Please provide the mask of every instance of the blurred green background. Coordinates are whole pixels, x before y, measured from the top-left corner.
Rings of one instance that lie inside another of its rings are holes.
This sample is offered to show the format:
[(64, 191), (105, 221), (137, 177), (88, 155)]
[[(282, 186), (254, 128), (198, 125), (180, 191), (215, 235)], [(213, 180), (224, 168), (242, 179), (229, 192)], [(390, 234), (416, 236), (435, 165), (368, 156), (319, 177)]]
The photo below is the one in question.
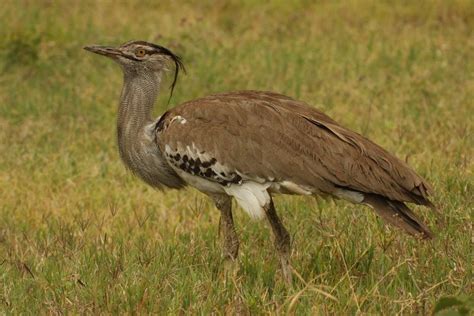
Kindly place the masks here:
[[(440, 296), (472, 295), (472, 251), (474, 72), (474, 3), (468, 0), (436, 1), (216, 1), (23, 1), (5, 0), (0, 13), (0, 311), (16, 313), (209, 313), (396, 314), (430, 314)], [(294, 240), (293, 265), (298, 275), (293, 288), (287, 288), (281, 279), (267, 223), (251, 221), (237, 209), (237, 227), (241, 239), (240, 272), (232, 278), (224, 276), (217, 229), (219, 214), (204, 196), (194, 190), (156, 192), (128, 173), (119, 161), (115, 138), (115, 119), (122, 78), (118, 65), (83, 51), (82, 47), (89, 44), (117, 45), (132, 39), (147, 40), (168, 47), (183, 57), (188, 73), (180, 78), (171, 103), (167, 104), (168, 92), (165, 88), (157, 104), (157, 114), (183, 101), (219, 91), (255, 89), (277, 91), (310, 103), (346, 126), (365, 135), (406, 161), (433, 184), (441, 216), (437, 219), (430, 210), (415, 208), (430, 225), (438, 237), (432, 242), (421, 243), (387, 227), (367, 208), (337, 201), (295, 197), (278, 197), (275, 203)]]

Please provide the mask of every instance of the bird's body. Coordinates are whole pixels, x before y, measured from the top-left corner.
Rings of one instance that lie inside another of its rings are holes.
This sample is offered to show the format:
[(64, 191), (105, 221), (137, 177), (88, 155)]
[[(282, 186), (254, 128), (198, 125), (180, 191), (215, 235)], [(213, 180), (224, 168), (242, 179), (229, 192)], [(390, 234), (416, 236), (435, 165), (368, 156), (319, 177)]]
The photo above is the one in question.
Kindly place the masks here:
[[(268, 185), (271, 192), (297, 194), (323, 194), (338, 197), (340, 191), (348, 190), (357, 193), (373, 193), (395, 200), (423, 204), (427, 202), (428, 184), (403, 162), (362, 136), (342, 127), (326, 115), (304, 103), (276, 93), (257, 91), (239, 91), (214, 95), (187, 102), (165, 113), (156, 124), (157, 132), (157, 143), (174, 169), (183, 171), (223, 185), (220, 192), (232, 185), (240, 185), (250, 182)], [(189, 162), (190, 159), (204, 161), (215, 160), (215, 169), (211, 176), (206, 176), (205, 169), (193, 170), (198, 164)], [(189, 157), (188, 163), (183, 161), (183, 157)], [(180, 159), (171, 159), (178, 154)], [(221, 176), (220, 171), (226, 174)]]
[(168, 57), (174, 61), (178, 70), (181, 63), (178, 57), (165, 48), (145, 42), (131, 42), (122, 46), (120, 50), (93, 47), (87, 49), (113, 58), (123, 66), (124, 82), (117, 125), (120, 156), (127, 167), (149, 184), (158, 188), (180, 188), (190, 185), (210, 196), (222, 213), (224, 236), (224, 254), (234, 260), (237, 254), (238, 243), (232, 219), (230, 198), (234, 198), (249, 215), (255, 218), (267, 217), (276, 236), (276, 243), (285, 276), (289, 279), (289, 236), (275, 212), (270, 194), (328, 195), (355, 203), (367, 204), (386, 220), (412, 234), (427, 238), (431, 237), (431, 232), (410, 210), (404, 203), (409, 202), (433, 207), (428, 198), (430, 186), (405, 163), (364, 137), (343, 127), (326, 115), (305, 103), (280, 94), (260, 91), (241, 91), (217, 94), (186, 102), (164, 113), (154, 121), (151, 116), (154, 103), (158, 94), (164, 63)]

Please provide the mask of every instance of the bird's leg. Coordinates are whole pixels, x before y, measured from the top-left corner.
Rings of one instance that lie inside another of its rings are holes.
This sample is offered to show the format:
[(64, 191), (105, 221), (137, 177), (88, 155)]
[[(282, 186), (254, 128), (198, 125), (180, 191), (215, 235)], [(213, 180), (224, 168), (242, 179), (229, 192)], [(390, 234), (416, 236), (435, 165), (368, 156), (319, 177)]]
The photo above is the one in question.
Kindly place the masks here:
[(223, 236), (223, 255), (225, 262), (225, 266), (233, 265), (237, 258), (238, 254), (239, 246), (239, 242), (237, 234), (235, 229), (234, 224), (232, 213), (232, 201), (230, 196), (224, 195), (213, 195), (212, 198), (217, 208), (220, 210), (221, 214), (219, 229)]
[(278, 254), (283, 276), (286, 282), (291, 285), (292, 283), (292, 269), (290, 264), (291, 246), (291, 242), (289, 233), (283, 225), (281, 221), (278, 216), (274, 207), (273, 201), (270, 197), (270, 203), (265, 206), (265, 210), (266, 216), (270, 224), (275, 237), (275, 246)]

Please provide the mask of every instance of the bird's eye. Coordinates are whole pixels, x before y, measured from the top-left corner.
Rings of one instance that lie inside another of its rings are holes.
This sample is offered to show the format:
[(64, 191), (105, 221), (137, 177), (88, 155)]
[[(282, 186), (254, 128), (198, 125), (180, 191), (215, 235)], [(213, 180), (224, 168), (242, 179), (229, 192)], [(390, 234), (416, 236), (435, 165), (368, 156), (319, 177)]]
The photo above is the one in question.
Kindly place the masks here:
[(138, 49), (135, 51), (135, 55), (138, 57), (142, 57), (145, 56), (146, 52), (144, 49)]

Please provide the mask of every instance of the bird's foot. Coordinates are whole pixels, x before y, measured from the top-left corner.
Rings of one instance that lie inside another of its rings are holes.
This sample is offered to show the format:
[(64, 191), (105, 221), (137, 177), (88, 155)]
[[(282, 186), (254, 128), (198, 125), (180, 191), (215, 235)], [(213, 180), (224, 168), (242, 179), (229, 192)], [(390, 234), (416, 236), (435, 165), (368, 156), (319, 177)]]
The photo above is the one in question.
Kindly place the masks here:
[(279, 259), (280, 261), (280, 265), (282, 273), (283, 278), (286, 284), (290, 286), (292, 286), (292, 268), (289, 260), (289, 256), (285, 255), (280, 255)]
[(227, 282), (227, 280), (231, 280), (236, 278), (239, 271), (240, 270), (239, 263), (237, 259), (225, 258), (223, 263), (224, 267), (224, 278)]

